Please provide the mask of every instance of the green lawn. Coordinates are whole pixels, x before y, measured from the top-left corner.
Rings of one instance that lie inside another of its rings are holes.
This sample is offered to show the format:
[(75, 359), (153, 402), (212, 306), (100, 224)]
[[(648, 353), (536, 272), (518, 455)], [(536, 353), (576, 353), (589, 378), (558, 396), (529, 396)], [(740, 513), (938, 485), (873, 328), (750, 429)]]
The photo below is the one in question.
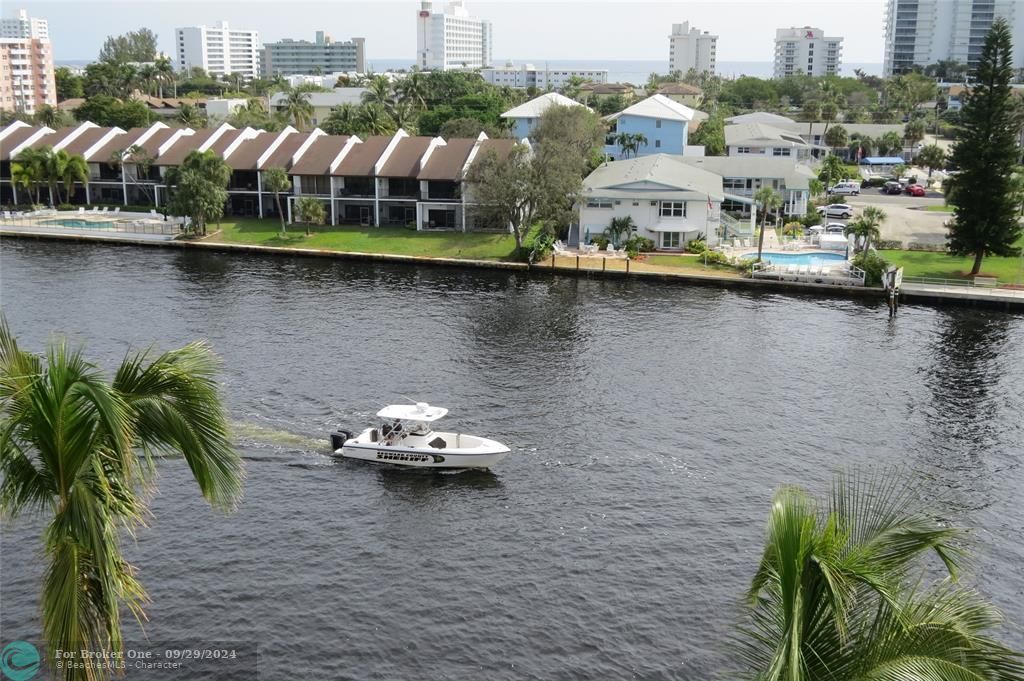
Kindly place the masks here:
[(953, 206), (949, 206), (944, 204), (942, 205), (929, 205), (924, 207), (925, 212), (941, 212), (952, 213), (954, 210)]
[[(973, 263), (973, 258), (949, 256), (943, 253), (899, 250), (883, 250), (879, 253), (890, 263), (903, 267), (905, 276), (929, 277), (950, 279), (967, 278)], [(1001, 282), (1012, 283), (1024, 283), (1024, 274), (1021, 270), (1022, 262), (1020, 258), (988, 256), (982, 262), (981, 275), (997, 277)]]
[(239, 219), (221, 223), (221, 233), (208, 238), (217, 242), (281, 247), (321, 249), (368, 253), (492, 260), (511, 260), (515, 247), (514, 237), (508, 234), (445, 232), (418, 232), (404, 228), (349, 226), (321, 226), (314, 228), (312, 236), (306, 237), (302, 226), (296, 225), (289, 226), (287, 236), (280, 237), (280, 222), (273, 220)]
[(696, 255), (656, 254), (649, 254), (643, 262), (652, 265), (663, 267), (669, 267), (705, 273), (736, 273), (736, 269), (730, 266), (718, 265), (704, 265), (702, 258)]

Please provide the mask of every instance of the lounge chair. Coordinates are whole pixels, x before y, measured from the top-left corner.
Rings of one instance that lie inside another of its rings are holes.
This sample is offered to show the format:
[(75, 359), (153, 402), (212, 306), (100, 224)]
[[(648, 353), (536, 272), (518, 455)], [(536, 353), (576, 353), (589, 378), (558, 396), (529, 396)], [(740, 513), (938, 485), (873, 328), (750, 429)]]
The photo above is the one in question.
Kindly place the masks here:
[(79, 215), (83, 215), (85, 212), (85, 208), (83, 207), (79, 207), (78, 209), (78, 213)]
[(743, 247), (745, 248), (749, 248), (750, 246), (749, 240), (747, 239), (743, 239), (742, 242)]
[(114, 216), (115, 215), (118, 215), (120, 212), (121, 208), (119, 207), (115, 207), (113, 211)]
[(97, 206), (93, 206), (90, 212), (90, 213), (95, 214), (99, 212), (99, 208)]
[(787, 267), (786, 271), (786, 275), (796, 275), (798, 269), (797, 265), (793, 264), (791, 264)]
[(150, 211), (150, 215), (155, 218), (156, 216), (157, 218), (157, 210), (155, 209), (151, 209)]

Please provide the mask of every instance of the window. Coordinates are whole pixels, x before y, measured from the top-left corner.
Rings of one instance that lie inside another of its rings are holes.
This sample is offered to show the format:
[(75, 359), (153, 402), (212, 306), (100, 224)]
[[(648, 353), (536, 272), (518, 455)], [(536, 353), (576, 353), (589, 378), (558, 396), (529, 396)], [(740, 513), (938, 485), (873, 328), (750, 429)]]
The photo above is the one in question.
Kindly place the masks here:
[(661, 146), (661, 140), (656, 140), (655, 142), (655, 146), (656, 148), (660, 148)]
[(747, 181), (743, 178), (723, 178), (723, 189), (743, 189), (747, 188)]
[(613, 206), (612, 201), (608, 199), (588, 199), (587, 202), (586, 207), (590, 208), (607, 209), (611, 209)]
[(661, 248), (669, 249), (676, 248), (680, 248), (680, 232), (661, 232)]
[(773, 148), (773, 156), (779, 157), (780, 156), (790, 156), (791, 149), (787, 148)]
[(656, 128), (659, 128), (659, 130), (662, 126), (662, 121), (659, 119), (657, 119), (656, 122)]
[(740, 154), (747, 154), (751, 153), (751, 148), (749, 147), (737, 147), (737, 153)]
[(681, 201), (662, 201), (660, 205), (659, 214), (663, 217), (686, 217), (686, 203)]

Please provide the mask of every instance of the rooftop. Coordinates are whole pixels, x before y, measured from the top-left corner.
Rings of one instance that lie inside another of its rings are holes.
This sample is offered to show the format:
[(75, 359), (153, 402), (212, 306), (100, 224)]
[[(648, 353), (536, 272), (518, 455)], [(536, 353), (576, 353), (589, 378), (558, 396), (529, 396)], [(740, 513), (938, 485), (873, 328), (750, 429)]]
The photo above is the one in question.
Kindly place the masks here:
[(623, 115), (629, 115), (648, 118), (688, 122), (694, 119), (695, 110), (671, 99), (661, 94), (656, 94), (628, 107), (619, 113), (609, 116), (607, 120), (614, 120)]
[(550, 92), (533, 99), (509, 110), (500, 115), (503, 118), (539, 118), (546, 110), (552, 106), (584, 106), (578, 102), (558, 93)]

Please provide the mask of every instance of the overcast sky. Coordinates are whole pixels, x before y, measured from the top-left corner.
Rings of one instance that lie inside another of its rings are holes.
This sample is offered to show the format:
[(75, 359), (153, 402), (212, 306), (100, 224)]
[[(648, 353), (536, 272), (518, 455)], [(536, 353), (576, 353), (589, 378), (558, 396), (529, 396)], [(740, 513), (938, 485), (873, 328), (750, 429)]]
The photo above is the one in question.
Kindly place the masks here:
[[(672, 24), (689, 20), (692, 26), (718, 34), (718, 61), (772, 61), (775, 28), (810, 25), (824, 29), (827, 35), (844, 37), (843, 61), (847, 63), (883, 61), (884, 0), (719, 0), (715, 2), (602, 2), (567, 0), (547, 2), (467, 0), (467, 8), (474, 15), (494, 22), (494, 61), (551, 59), (668, 60), (668, 37)], [(95, 58), (106, 36), (146, 26), (158, 34), (161, 49), (172, 55), (175, 27), (215, 23), (224, 18), (234, 27), (258, 30), (264, 43), (287, 37), (313, 40), (314, 31), (322, 28), (338, 40), (360, 35), (366, 38), (367, 59), (413, 59), (415, 54), (415, 19), (420, 2), (405, 0), (211, 0), (203, 3), (162, 0), (104, 1), (84, 0), (2, 0), (4, 16), (13, 16), (20, 7), (29, 10), (30, 15), (48, 19), (57, 60), (83, 60)]]

